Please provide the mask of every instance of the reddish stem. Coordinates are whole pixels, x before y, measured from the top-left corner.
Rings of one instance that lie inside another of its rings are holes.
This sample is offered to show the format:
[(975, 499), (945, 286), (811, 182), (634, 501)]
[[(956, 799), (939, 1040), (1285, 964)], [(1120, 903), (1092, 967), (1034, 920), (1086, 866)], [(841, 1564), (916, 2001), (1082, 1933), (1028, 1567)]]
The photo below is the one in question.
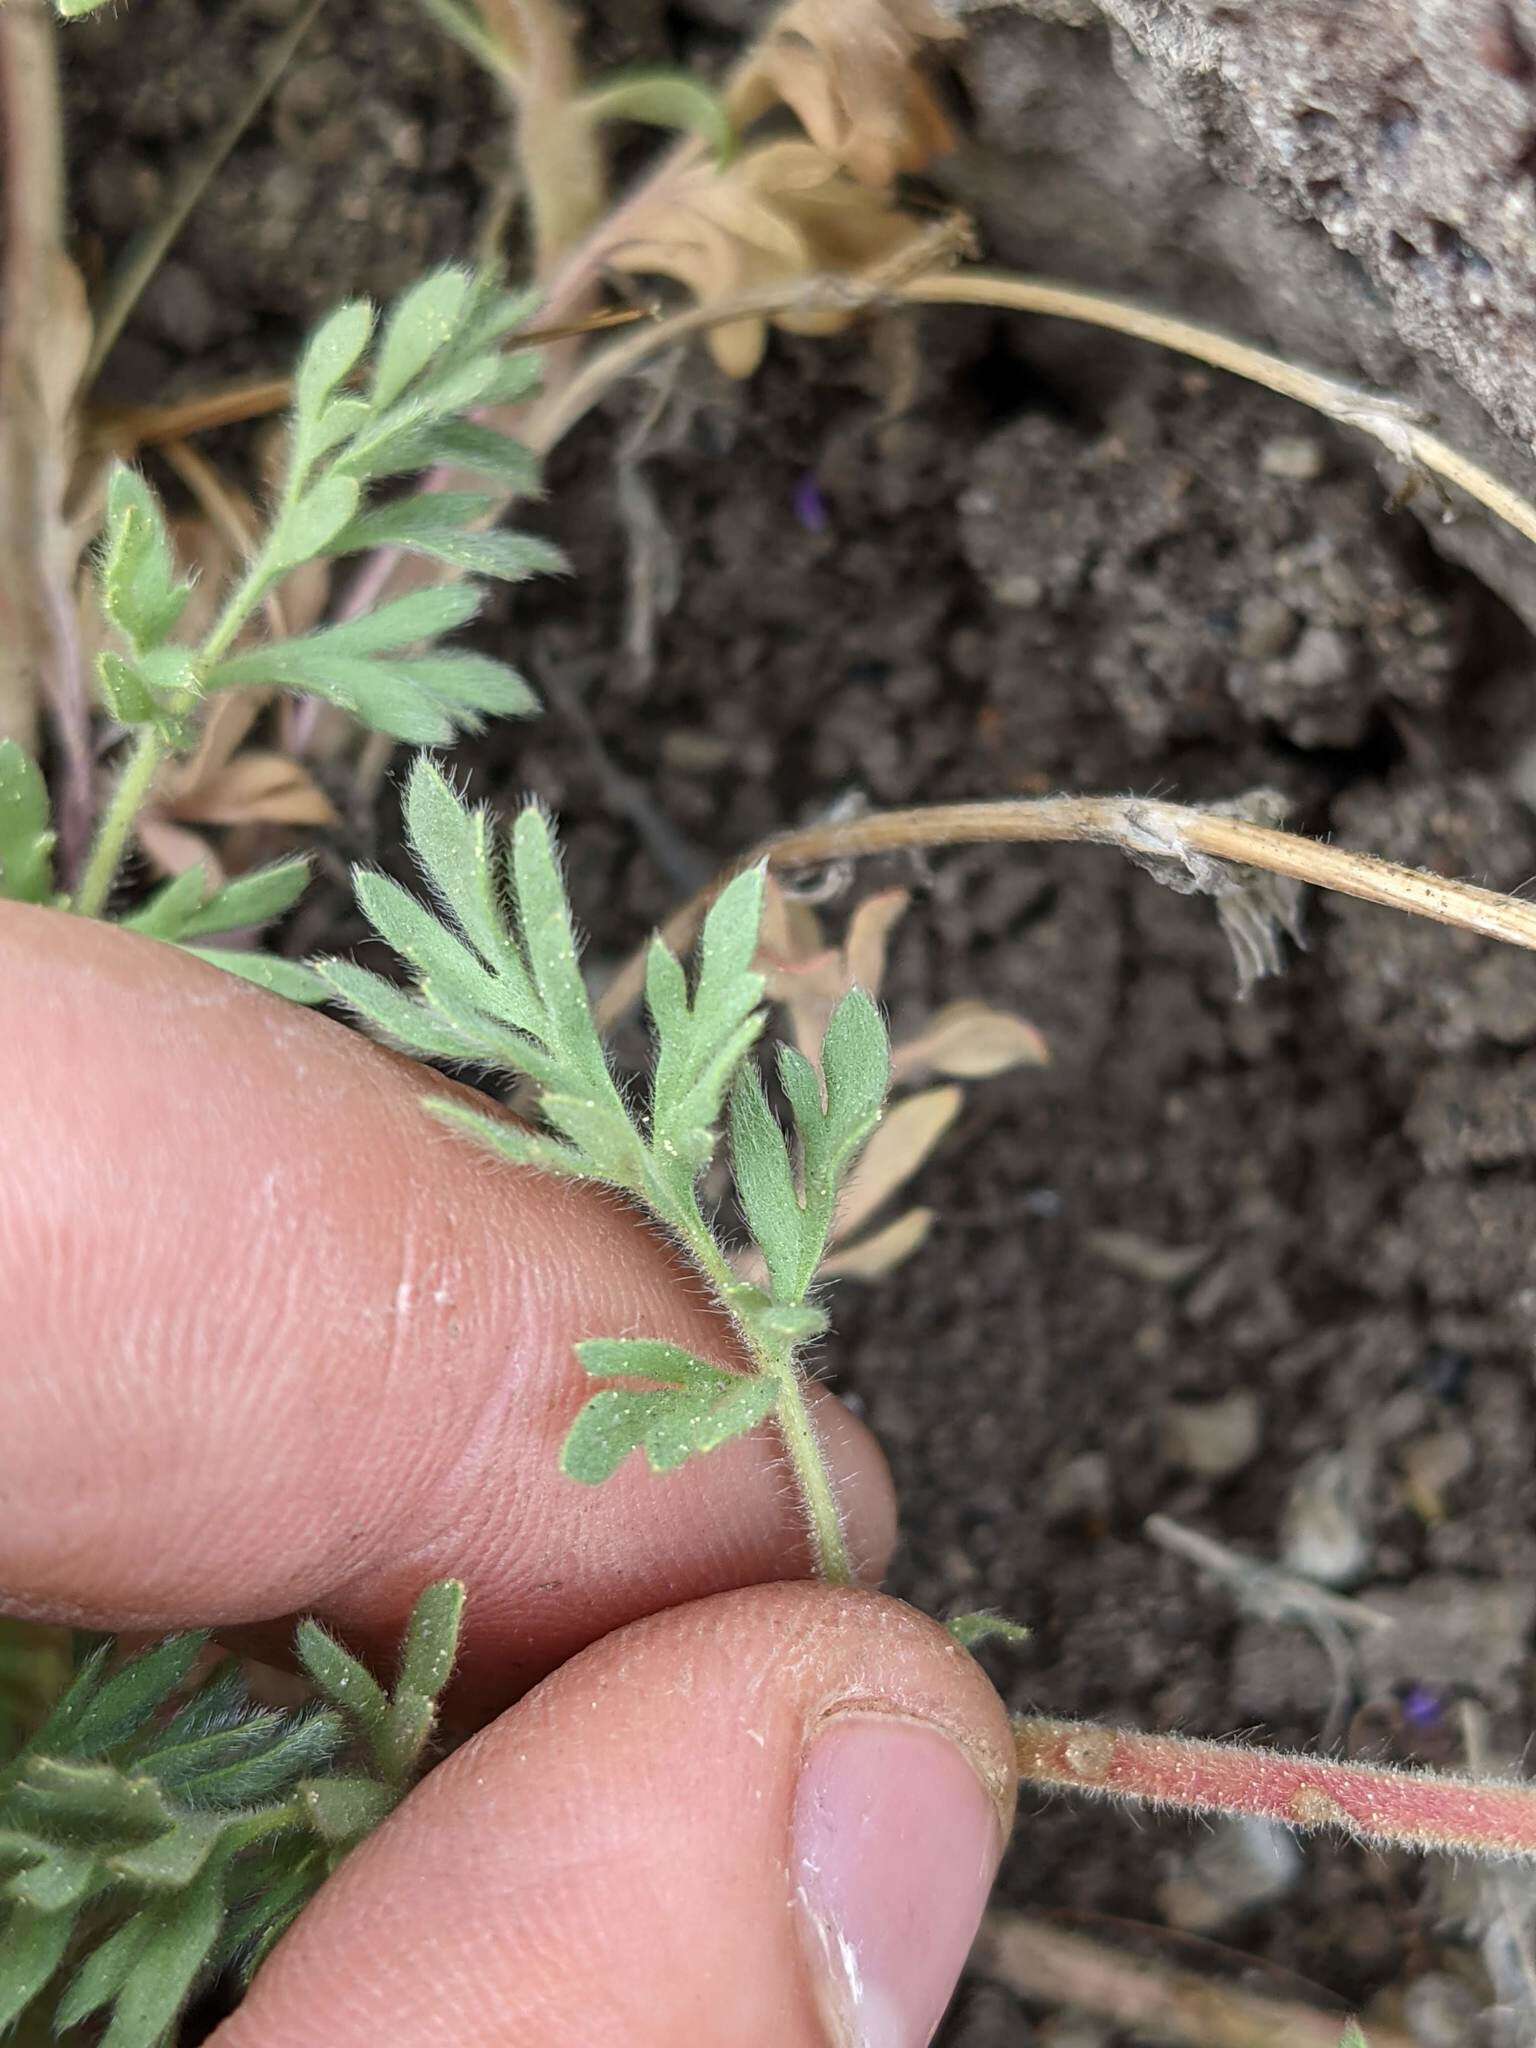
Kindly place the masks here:
[(1190, 1811), (1266, 1818), (1300, 1830), (1335, 1826), (1373, 1844), (1497, 1856), (1536, 1857), (1536, 1786), (1362, 1765), (1227, 1744), (1023, 1717), (1014, 1723), (1020, 1776), (1026, 1781)]

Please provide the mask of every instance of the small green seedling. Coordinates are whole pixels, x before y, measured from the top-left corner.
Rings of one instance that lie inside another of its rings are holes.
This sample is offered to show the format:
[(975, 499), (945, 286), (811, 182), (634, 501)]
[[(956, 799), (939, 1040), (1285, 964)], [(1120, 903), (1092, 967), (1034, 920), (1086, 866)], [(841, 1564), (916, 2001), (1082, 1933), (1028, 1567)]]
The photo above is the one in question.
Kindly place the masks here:
[(43, 2002), (57, 2031), (105, 2018), (104, 2048), (157, 2048), (198, 1984), (226, 1968), (246, 1979), (346, 1853), (393, 1809), (420, 1771), (456, 1652), (465, 1595), (461, 1583), (447, 1580), (427, 1589), (412, 1613), (391, 1692), (312, 1620), (299, 1625), (296, 1659), (320, 1698), (293, 1712), (257, 1705), (236, 1659), (223, 1658), (201, 1671), (208, 1645), (204, 1632), (179, 1633), (113, 1670), (111, 1639), (81, 1638), (69, 1681), (0, 1775), (0, 2030)]
[[(763, 897), (762, 869), (737, 875), (707, 914), (692, 980), (659, 936), (647, 956), (646, 997), (656, 1048), (649, 1103), (642, 1113), (627, 1100), (613, 1077), (580, 970), (577, 941), (548, 822), (534, 805), (523, 810), (502, 842), (486, 811), (463, 804), (431, 759), (418, 758), (406, 783), (406, 835), (440, 910), (436, 915), (395, 881), (361, 870), (355, 884), (362, 911), (413, 971), (412, 993), (343, 960), (318, 963), (335, 994), (388, 1042), (414, 1053), (536, 1084), (541, 1128), (533, 1130), (462, 1102), (428, 1097), (427, 1110), (510, 1161), (618, 1190), (640, 1203), (690, 1256), (731, 1319), (743, 1365), (734, 1371), (650, 1338), (596, 1338), (578, 1347), (584, 1370), (615, 1385), (593, 1394), (576, 1419), (562, 1449), (562, 1470), (580, 1483), (600, 1484), (634, 1451), (661, 1473), (774, 1419), (790, 1452), (819, 1572), (838, 1583), (853, 1575), (831, 1486), (809, 1415), (797, 1356), (827, 1325), (811, 1296), (843, 1184), (879, 1120), (889, 1077), (888, 1039), (874, 1002), (856, 989), (839, 1004), (826, 1030), (820, 1072), (796, 1049), (780, 1047), (776, 1070), (793, 1121), (793, 1146), (773, 1110), (752, 1053), (765, 1024), (762, 976), (754, 970)], [(744, 1282), (701, 1203), (700, 1185), (720, 1146), (726, 1122), (736, 1191), (767, 1271), (766, 1287)]]

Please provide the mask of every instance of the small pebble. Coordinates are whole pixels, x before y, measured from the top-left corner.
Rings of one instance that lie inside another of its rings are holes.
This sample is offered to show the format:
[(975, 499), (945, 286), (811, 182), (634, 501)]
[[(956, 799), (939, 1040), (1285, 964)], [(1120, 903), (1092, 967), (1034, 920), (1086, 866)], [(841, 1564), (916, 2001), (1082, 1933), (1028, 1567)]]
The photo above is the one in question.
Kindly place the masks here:
[(1225, 1479), (1240, 1470), (1253, 1458), (1261, 1440), (1262, 1412), (1257, 1395), (1241, 1388), (1213, 1401), (1172, 1403), (1163, 1416), (1163, 1442), (1166, 1455), (1173, 1464), (1207, 1479)]
[(1271, 438), (1263, 446), (1260, 456), (1260, 468), (1265, 475), (1286, 481), (1307, 482), (1316, 480), (1322, 473), (1324, 465), (1324, 452), (1321, 443), (1311, 436), (1283, 435)]
[(1326, 1586), (1345, 1587), (1358, 1583), (1372, 1565), (1372, 1547), (1362, 1514), (1361, 1488), (1353, 1461), (1341, 1452), (1325, 1452), (1306, 1462), (1295, 1480), (1282, 1518), (1279, 1561), (1292, 1572)]

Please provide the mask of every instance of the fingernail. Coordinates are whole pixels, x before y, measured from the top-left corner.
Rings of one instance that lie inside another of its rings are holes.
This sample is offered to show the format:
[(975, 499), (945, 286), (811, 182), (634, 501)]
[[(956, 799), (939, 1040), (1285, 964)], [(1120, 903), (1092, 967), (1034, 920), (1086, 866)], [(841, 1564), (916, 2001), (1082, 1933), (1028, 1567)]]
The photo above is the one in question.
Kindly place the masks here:
[(848, 1714), (832, 1720), (815, 1740), (803, 1767), (796, 1798), (793, 1849), (799, 1905), (829, 2037), (840, 2048), (926, 2048), (944, 2013), (978, 1927), (1001, 1851), (1001, 1830), (992, 1800), (961, 1750), (933, 1727), (879, 1714)]

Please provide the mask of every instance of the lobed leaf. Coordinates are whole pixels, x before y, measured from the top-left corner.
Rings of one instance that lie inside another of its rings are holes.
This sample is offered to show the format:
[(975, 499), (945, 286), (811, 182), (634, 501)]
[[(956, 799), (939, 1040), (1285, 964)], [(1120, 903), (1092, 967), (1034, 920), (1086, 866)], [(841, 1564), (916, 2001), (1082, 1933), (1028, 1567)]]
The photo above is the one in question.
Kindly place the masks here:
[[(779, 1384), (768, 1374), (744, 1375), (724, 1372), (686, 1354), (677, 1354), (687, 1365), (670, 1367), (674, 1383), (642, 1391), (606, 1390), (591, 1397), (574, 1420), (561, 1451), (561, 1470), (583, 1485), (607, 1480), (630, 1453), (643, 1448), (652, 1471), (662, 1474), (678, 1468), (692, 1455), (707, 1453), (755, 1427), (777, 1410)], [(588, 1370), (613, 1372), (616, 1367), (590, 1364), (593, 1344), (576, 1347)], [(600, 1340), (605, 1353), (611, 1341), (620, 1344), (625, 1340)], [(650, 1351), (673, 1351), (673, 1346), (659, 1346)]]
[(311, 865), (308, 856), (299, 855), (255, 869), (223, 885), (194, 911), (177, 933), (178, 937), (204, 936), (267, 925), (294, 907), (309, 884)]
[(209, 1639), (207, 1631), (191, 1631), (174, 1635), (138, 1655), (93, 1691), (68, 1730), (69, 1755), (90, 1759), (136, 1733), (184, 1682)]
[(456, 1662), (467, 1595), (463, 1581), (448, 1579), (429, 1586), (418, 1599), (410, 1617), (401, 1655), (399, 1688), (435, 1701), (447, 1686)]

